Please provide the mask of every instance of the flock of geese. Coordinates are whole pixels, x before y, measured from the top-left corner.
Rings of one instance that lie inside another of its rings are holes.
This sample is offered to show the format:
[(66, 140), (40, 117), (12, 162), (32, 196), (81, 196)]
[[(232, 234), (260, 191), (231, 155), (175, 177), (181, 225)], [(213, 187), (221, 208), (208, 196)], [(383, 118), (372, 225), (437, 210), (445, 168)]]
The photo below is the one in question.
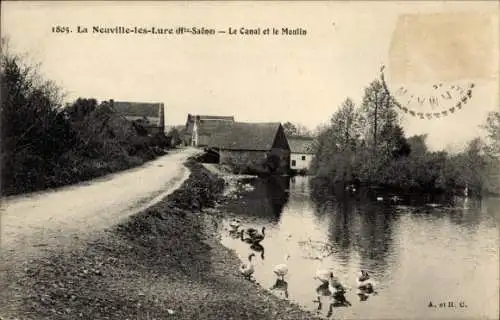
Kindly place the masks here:
[[(346, 299), (345, 295), (347, 288), (343, 286), (331, 270), (318, 268), (313, 279), (320, 281), (320, 285), (316, 289), (317, 299), (312, 302), (318, 303), (318, 310), (322, 309), (321, 296), (326, 296), (332, 299), (329, 312), (330, 316), (333, 307), (346, 306), (351, 306), (350, 302)], [(260, 243), (265, 239), (265, 227), (260, 231), (254, 228), (240, 228), (241, 224), (239, 220), (233, 219), (229, 224), (229, 233), (245, 242), (249, 244), (251, 249), (261, 253), (261, 258), (264, 259), (264, 248)], [(357, 290), (357, 294), (361, 301), (366, 301), (370, 295), (377, 294), (374, 288), (375, 284), (367, 271), (361, 270), (359, 274), (356, 278)], [(285, 277), (288, 273), (288, 267), (287, 262), (291, 255), (287, 254), (283, 263), (274, 266), (273, 271), (277, 278), (276, 282), (271, 289), (279, 289), (284, 292), (286, 298), (288, 298), (287, 282), (285, 281)], [(254, 281), (252, 277), (255, 271), (252, 259), (257, 255), (253, 252), (248, 255), (248, 261), (240, 265), (239, 271), (246, 279)]]

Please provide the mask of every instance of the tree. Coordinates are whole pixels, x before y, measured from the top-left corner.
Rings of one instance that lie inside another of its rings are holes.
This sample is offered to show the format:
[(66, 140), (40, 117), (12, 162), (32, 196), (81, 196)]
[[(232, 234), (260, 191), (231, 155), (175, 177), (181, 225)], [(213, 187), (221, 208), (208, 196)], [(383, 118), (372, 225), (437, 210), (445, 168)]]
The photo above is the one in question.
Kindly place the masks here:
[(63, 153), (74, 145), (75, 137), (70, 125), (61, 109), (63, 96), (62, 92), (53, 82), (43, 79), (39, 72), (39, 66), (26, 63), (20, 56), (9, 51), (6, 40), (2, 38), (1, 75), (2, 80), (1, 87), (1, 141), (2, 173), (1, 181), (3, 194), (9, 194), (27, 191), (45, 184), (43, 172), (53, 172)]
[(312, 132), (305, 126), (301, 124), (288, 122), (283, 123), (283, 128), (287, 137), (296, 136), (304, 136), (309, 137), (313, 136)]
[(398, 125), (387, 124), (382, 128), (380, 139), (383, 144), (382, 148), (383, 148), (385, 152), (385, 156), (389, 158), (398, 158), (402, 156), (407, 156), (410, 154), (411, 148), (404, 135), (404, 131), (402, 127)]
[(169, 137), (171, 146), (174, 147), (178, 146), (182, 141), (179, 131), (177, 128), (171, 128), (167, 134), (167, 137)]
[(384, 126), (390, 125), (394, 126), (399, 124), (398, 114), (395, 110), (395, 105), (394, 101), (384, 88), (380, 80), (375, 80), (371, 82), (369, 86), (365, 88), (365, 91), (361, 106), (361, 110), (366, 130), (365, 131), (365, 139), (372, 142), (372, 146), (376, 147), (379, 143), (378, 139)]
[(305, 126), (301, 124), (296, 124), (297, 131), (297, 135), (299, 136), (308, 137), (313, 137), (313, 134), (311, 130), (310, 130)]
[(335, 182), (344, 182), (349, 181), (353, 178), (354, 174), (352, 169), (356, 150), (361, 144), (360, 142), (362, 119), (353, 101), (348, 97), (336, 112), (332, 116), (330, 120), (330, 124), (321, 130), (317, 136), (316, 155), (311, 166), (313, 171), (320, 175), (327, 175)]
[(71, 104), (68, 104), (65, 109), (66, 114), (67, 114), (72, 122), (78, 122), (82, 120), (93, 112), (94, 112), (98, 105), (97, 99), (91, 99), (79, 98)]
[(285, 131), (286, 136), (293, 136), (297, 135), (297, 128), (293, 123), (289, 122), (285, 122), (283, 125), (284, 133)]
[(480, 127), (486, 131), (487, 135), (487, 144), (485, 150), (489, 156), (496, 159), (500, 159), (500, 112), (490, 112), (487, 117), (485, 124)]
[(356, 108), (354, 102), (348, 97), (342, 104), (339, 110), (331, 117), (331, 124), (334, 131), (338, 138), (337, 142), (341, 150), (351, 149), (352, 150), (356, 147), (358, 140), (361, 136), (362, 132), (362, 121), (363, 119)]

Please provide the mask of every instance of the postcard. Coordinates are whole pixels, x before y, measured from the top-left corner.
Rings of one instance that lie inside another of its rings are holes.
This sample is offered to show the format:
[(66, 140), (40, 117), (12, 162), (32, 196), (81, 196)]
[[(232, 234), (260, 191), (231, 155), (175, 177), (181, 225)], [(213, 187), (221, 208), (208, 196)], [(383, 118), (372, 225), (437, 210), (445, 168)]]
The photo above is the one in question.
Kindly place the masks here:
[(0, 319), (390, 319), (499, 319), (500, 142), (499, 75), (499, 2), (490, 1), (12, 1), (1, 2), (1, 247)]

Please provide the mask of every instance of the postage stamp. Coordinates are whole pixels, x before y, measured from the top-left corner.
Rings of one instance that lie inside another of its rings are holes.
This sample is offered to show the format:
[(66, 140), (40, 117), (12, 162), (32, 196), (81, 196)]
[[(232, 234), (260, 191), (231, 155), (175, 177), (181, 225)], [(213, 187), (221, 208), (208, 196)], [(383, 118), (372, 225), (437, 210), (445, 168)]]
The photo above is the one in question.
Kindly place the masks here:
[(393, 32), (388, 55), (388, 64), (381, 68), (381, 78), (386, 90), (394, 97), (397, 106), (400, 110), (413, 116), (423, 119), (441, 118), (454, 113), (465, 107), (472, 98), (474, 89), (479, 81), (491, 78), (492, 74), (491, 62), (494, 48), (491, 41), (493, 29), (491, 16), (483, 13), (466, 12), (456, 13), (437, 13), (427, 14), (421, 13), (400, 15)]

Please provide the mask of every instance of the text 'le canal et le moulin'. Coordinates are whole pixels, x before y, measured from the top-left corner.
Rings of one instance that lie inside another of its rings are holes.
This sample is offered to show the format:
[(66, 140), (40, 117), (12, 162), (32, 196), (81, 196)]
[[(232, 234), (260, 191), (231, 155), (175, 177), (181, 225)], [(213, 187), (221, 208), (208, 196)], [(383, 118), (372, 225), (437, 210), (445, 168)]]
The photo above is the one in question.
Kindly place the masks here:
[[(307, 30), (302, 28), (290, 28), (286, 27), (278, 28), (271, 27), (261, 28), (250, 28), (242, 27), (236, 28), (230, 27), (225, 30), (219, 30), (211, 28), (185, 27), (168, 28), (152, 27), (135, 27), (116, 26), (112, 27), (94, 26), (89, 30), (89, 28), (81, 26), (77, 26), (77, 33), (110, 34), (137, 34), (180, 35), (184, 34), (203, 35), (225, 34), (234, 35), (256, 36), (263, 35), (300, 35), (302, 36), (307, 35)], [(67, 33), (71, 33), (71, 28), (58, 27), (59, 30), (53, 32)]]

